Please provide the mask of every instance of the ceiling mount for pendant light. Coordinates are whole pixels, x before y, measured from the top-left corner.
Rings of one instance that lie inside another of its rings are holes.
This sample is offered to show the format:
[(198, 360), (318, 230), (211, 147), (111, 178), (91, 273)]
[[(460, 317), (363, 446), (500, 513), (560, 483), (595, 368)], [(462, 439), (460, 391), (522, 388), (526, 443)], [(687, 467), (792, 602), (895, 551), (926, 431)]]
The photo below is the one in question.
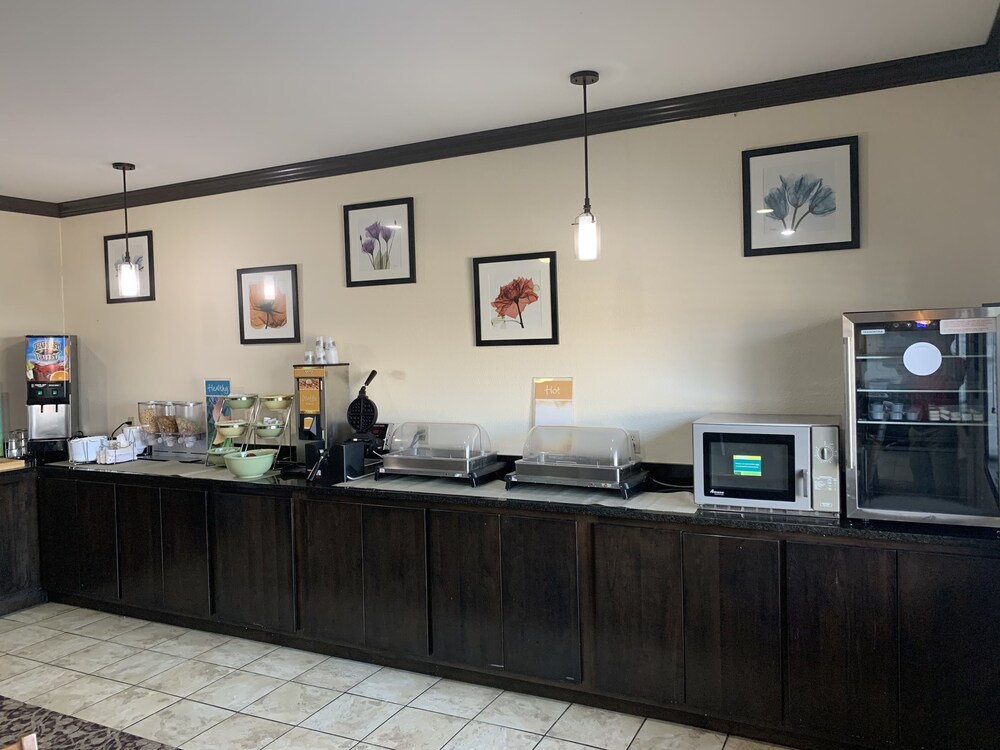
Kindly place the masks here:
[(587, 86), (596, 83), (599, 79), (599, 74), (595, 71), (586, 70), (573, 73), (570, 77), (570, 82), (583, 87), (584, 160), (585, 196), (583, 211), (577, 218), (573, 225), (575, 229), (575, 255), (578, 260), (596, 260), (600, 253), (600, 236), (596, 219), (591, 210), (589, 195), (589, 170)]
[(129, 250), (129, 239), (127, 193), (126, 172), (134, 170), (136, 165), (126, 162), (114, 162), (113, 168), (122, 172), (123, 190), (123, 200), (125, 235), (125, 252), (121, 263), (118, 267), (119, 294), (123, 297), (137, 297), (139, 293), (139, 270), (136, 264), (132, 262)]

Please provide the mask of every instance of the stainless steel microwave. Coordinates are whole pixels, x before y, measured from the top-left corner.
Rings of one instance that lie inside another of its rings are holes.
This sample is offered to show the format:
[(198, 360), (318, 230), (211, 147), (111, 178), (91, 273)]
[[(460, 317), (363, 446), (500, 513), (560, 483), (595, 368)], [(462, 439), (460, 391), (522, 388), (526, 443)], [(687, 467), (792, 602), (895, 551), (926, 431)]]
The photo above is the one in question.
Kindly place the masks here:
[(840, 514), (841, 504), (839, 418), (834, 416), (711, 414), (693, 422), (694, 493), (696, 504), (726, 509), (783, 511), (795, 514)]

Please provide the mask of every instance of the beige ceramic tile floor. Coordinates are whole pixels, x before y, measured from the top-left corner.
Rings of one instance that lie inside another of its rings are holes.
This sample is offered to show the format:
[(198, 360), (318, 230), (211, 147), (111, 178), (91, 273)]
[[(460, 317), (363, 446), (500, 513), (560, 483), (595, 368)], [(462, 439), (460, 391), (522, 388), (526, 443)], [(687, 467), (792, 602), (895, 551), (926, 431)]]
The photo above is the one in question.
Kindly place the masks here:
[(281, 647), (57, 604), (48, 603), (0, 617), (0, 694), (187, 750), (372, 750), (380, 748), (416, 750), (775, 750), (775, 746), (651, 719), (469, 684)]

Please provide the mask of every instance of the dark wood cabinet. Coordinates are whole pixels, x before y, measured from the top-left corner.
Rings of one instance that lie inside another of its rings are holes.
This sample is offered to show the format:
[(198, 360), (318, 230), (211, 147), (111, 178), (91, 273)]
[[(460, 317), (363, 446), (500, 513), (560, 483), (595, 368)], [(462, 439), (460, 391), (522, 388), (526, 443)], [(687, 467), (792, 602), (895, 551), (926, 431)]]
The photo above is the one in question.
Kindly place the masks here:
[(68, 479), (43, 477), (37, 479), (39, 539), (42, 583), (45, 588), (54, 592), (77, 594), (80, 588), (79, 535), (76, 482)]
[(42, 600), (39, 552), (39, 537), (35, 480), (32, 472), (18, 471), (0, 475), (0, 614), (5, 613)]
[(613, 694), (649, 700), (657, 704), (684, 703), (683, 573), (680, 534), (676, 531), (596, 522), (593, 527), (594, 604), (595, 608), (594, 639), (596, 658), (595, 682), (598, 689)]
[(571, 520), (555, 520), (504, 515), (500, 518), (504, 666), (508, 672), (559, 681), (580, 682), (582, 675), (578, 568), (577, 559), (577, 523)]
[(115, 485), (110, 483), (77, 481), (76, 494), (78, 518), (79, 562), (80, 593), (100, 599), (117, 600), (120, 594), (119, 580)]
[(902, 551), (898, 553), (900, 665), (900, 742), (903, 747), (942, 750), (963, 750), (996, 748), (1000, 734), (1000, 713), (995, 702), (1000, 689), (1000, 639), (996, 636), (1000, 618), (1000, 559)]
[(789, 542), (786, 549), (787, 676), (786, 723), (792, 728), (822, 733), (849, 741), (884, 745), (896, 742), (898, 723), (898, 648), (896, 570), (895, 551), (848, 546)]
[(498, 514), (458, 511), (429, 510), (428, 515), (428, 556), (431, 623), (431, 656), (446, 662), (499, 669), (504, 667), (500, 563), (500, 518)]
[(160, 489), (160, 521), (162, 540), (163, 605), (165, 609), (178, 613), (206, 617), (210, 614), (210, 598), (207, 500), (205, 491)]
[(299, 501), (296, 525), (299, 573), (297, 578), (301, 632), (306, 636), (336, 643), (361, 646), (365, 644), (364, 585), (362, 570), (362, 513), (360, 505), (305, 498)]
[(290, 632), (295, 629), (293, 589), (291, 503), (290, 498), (218, 492), (211, 497), (211, 540), (215, 609), (216, 616), (224, 621), (278, 631)]
[(428, 623), (425, 510), (421, 509), (398, 508), (366, 505), (362, 510), (363, 566), (365, 641), (368, 647), (410, 655), (426, 656), (429, 650)]
[(117, 535), (119, 552), (122, 601), (128, 604), (159, 609), (163, 607), (163, 572), (159, 490), (154, 487), (142, 487), (119, 484), (116, 488), (117, 515), (118, 531)]
[(682, 537), (684, 573), (684, 610), (686, 703), (690, 706), (723, 716), (775, 724), (782, 718), (781, 641), (780, 541), (685, 533)]

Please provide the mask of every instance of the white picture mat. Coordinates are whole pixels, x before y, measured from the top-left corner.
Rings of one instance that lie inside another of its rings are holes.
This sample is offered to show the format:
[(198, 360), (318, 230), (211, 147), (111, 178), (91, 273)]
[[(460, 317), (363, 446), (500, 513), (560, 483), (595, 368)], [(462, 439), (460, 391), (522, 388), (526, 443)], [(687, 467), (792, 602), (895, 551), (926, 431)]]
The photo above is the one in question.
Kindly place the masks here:
[[(375, 281), (400, 278), (410, 278), (410, 258), (408, 205), (404, 203), (362, 209), (351, 209), (348, 215), (348, 236), (350, 240), (350, 281)], [(362, 241), (366, 238), (365, 229), (377, 221), (384, 225), (398, 225), (400, 229), (395, 229), (389, 259), (389, 269), (377, 270), (372, 267), (371, 257), (362, 250)]]
[[(137, 273), (139, 283), (137, 297), (148, 297), (150, 293), (150, 258), (148, 237), (144, 235), (128, 237), (128, 250), (131, 260), (142, 258), (142, 269)], [(106, 240), (109, 288), (108, 292), (111, 299), (129, 299), (119, 293), (119, 283), (118, 264), (123, 261), (126, 250), (125, 237), (117, 239)]]
[[(754, 157), (750, 161), (750, 214), (752, 247), (755, 249), (851, 241), (852, 231), (851, 166), (849, 145), (831, 147)], [(781, 185), (779, 176), (793, 174), (799, 175), (808, 173), (823, 179), (824, 186), (832, 188), (835, 193), (837, 210), (826, 216), (809, 215), (799, 226), (794, 235), (782, 236), (783, 223), (755, 211), (765, 207), (764, 197), (770, 189)]]
[[(480, 293), (479, 320), (483, 340), (517, 340), (550, 338), (552, 334), (552, 300), (551, 265), (547, 258), (480, 264), (478, 268), (478, 281)], [(522, 327), (517, 320), (508, 319), (501, 325), (493, 325), (497, 314), (492, 304), (499, 294), (502, 286), (519, 277), (531, 279), (538, 288), (538, 300), (526, 306), (520, 315), (525, 327)]]
[[(295, 297), (291, 271), (284, 270), (275, 272), (266, 271), (242, 274), (240, 291), (242, 298), (242, 306), (243, 316), (242, 325), (244, 334), (247, 339), (260, 340), (287, 339), (293, 336), (296, 329), (295, 315), (297, 302)], [(264, 284), (269, 277), (274, 280), (275, 294), (284, 293), (286, 302), (286, 324), (276, 328), (252, 328), (251, 321), (250, 288), (254, 284)]]

